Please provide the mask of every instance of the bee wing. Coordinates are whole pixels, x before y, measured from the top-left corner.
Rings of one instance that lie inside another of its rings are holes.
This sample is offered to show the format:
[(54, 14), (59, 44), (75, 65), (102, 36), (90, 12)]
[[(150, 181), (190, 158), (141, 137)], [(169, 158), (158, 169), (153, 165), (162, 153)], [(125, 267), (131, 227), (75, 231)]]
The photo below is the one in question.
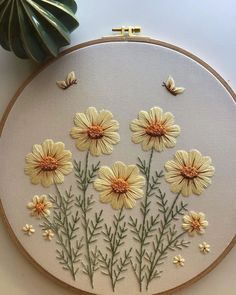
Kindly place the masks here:
[(173, 93), (177, 95), (178, 94), (180, 94), (184, 92), (185, 90), (185, 88), (183, 87), (176, 87), (172, 90), (173, 92)]
[(174, 90), (175, 86), (175, 84), (174, 80), (172, 76), (169, 76), (166, 82), (166, 86), (169, 90), (173, 91), (171, 90)]
[(58, 86), (59, 87), (63, 89), (67, 88), (67, 84), (66, 81), (57, 81), (56, 83)]
[(70, 72), (67, 76), (66, 81), (67, 86), (68, 86), (72, 84), (76, 81), (76, 79), (74, 71)]

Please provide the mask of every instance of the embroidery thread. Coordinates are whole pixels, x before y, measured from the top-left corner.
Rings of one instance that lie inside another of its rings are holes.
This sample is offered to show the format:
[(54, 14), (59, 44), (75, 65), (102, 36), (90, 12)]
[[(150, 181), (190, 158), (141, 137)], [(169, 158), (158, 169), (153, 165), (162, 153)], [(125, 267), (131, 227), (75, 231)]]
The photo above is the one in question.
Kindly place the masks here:
[(88, 151), (94, 156), (99, 156), (103, 154), (107, 155), (112, 153), (113, 149), (113, 145), (117, 144), (120, 140), (120, 137), (118, 133), (119, 125), (118, 121), (114, 120), (111, 112), (107, 110), (102, 110), (99, 112), (93, 107), (89, 107), (85, 113), (76, 113), (74, 120), (75, 127), (72, 128), (70, 134), (72, 138), (77, 140), (76, 143), (76, 147), (81, 151)]
[(153, 149), (156, 151), (161, 152), (167, 148), (173, 148), (176, 144), (176, 137), (178, 137), (180, 133), (180, 127), (174, 124), (174, 117), (172, 113), (168, 112), (164, 113), (162, 109), (158, 107), (154, 107), (147, 111), (140, 111), (138, 115), (138, 119), (134, 119), (130, 124), (130, 128), (133, 132), (132, 137), (132, 141), (136, 144), (141, 144), (143, 150), (148, 151)]
[(32, 199), (32, 201), (27, 204), (27, 208), (31, 210), (31, 215), (36, 217), (39, 218), (43, 218), (41, 217), (46, 216), (50, 215), (50, 209), (52, 208), (52, 204), (48, 199), (46, 195), (40, 195), (42, 196), (35, 195)]
[[(89, 107), (85, 113), (76, 113), (74, 120), (75, 125), (70, 132), (71, 137), (77, 140), (76, 147), (81, 151), (85, 151), (85, 159), (71, 163), (72, 153), (65, 149), (64, 143), (47, 139), (40, 145), (34, 145), (31, 153), (26, 156), (25, 173), (30, 176), (33, 184), (41, 184), (45, 187), (55, 184), (55, 194), (44, 195), (35, 195), (27, 205), (33, 217), (41, 219), (42, 236), (47, 241), (51, 241), (55, 236), (57, 258), (62, 267), (71, 274), (74, 281), (80, 269), (88, 277), (90, 285), (94, 289), (94, 275), (101, 267), (101, 272), (109, 278), (113, 292), (121, 280), (125, 278), (125, 274), (130, 264), (133, 271), (141, 293), (144, 287), (148, 289), (153, 280), (159, 278), (163, 271), (159, 268), (165, 261), (170, 251), (182, 249), (189, 246), (189, 242), (184, 239), (185, 235), (203, 234), (208, 224), (205, 214), (201, 212), (188, 211), (188, 204), (181, 201), (181, 196), (189, 196), (193, 194), (201, 194), (211, 182), (215, 170), (209, 157), (205, 157), (197, 150), (184, 151), (180, 150), (176, 152), (173, 160), (167, 161), (164, 166), (166, 170), (165, 179), (170, 185), (170, 190), (176, 194), (174, 198), (169, 197), (161, 190), (161, 183), (164, 173), (153, 168), (155, 159), (155, 151), (161, 152), (176, 145), (176, 139), (180, 133), (180, 127), (174, 123), (174, 115), (157, 107), (151, 108), (148, 112), (140, 111), (137, 119), (133, 120), (130, 125), (132, 132), (132, 142), (140, 144), (144, 152), (149, 151), (148, 160), (138, 157), (137, 165), (127, 165), (120, 161), (115, 162), (111, 167), (105, 166), (100, 166), (100, 160), (96, 164), (88, 157), (112, 154), (113, 145), (118, 143), (120, 139), (118, 132), (119, 124), (108, 110), (97, 111), (95, 107)], [(110, 203), (112, 208), (118, 212), (112, 216), (112, 224), (108, 225), (103, 218), (103, 209), (96, 210), (96, 203), (91, 191), (93, 187), (98, 192), (101, 203)], [(71, 187), (62, 194), (57, 185), (64, 181), (64, 176), (70, 173), (73, 168), (78, 192), (75, 196)], [(140, 218), (132, 216), (132, 212), (126, 217), (126, 212), (134, 208), (138, 199)], [(181, 255), (176, 255), (172, 262), (178, 266), (183, 266), (185, 261)], [(199, 245), (199, 250), (204, 254), (210, 252), (210, 245), (204, 242)], [(35, 231), (31, 225), (26, 224), (22, 229), (26, 235), (32, 235)], [(127, 246), (126, 240), (129, 228), (135, 245)], [(99, 238), (103, 234), (105, 248), (99, 249)], [(178, 221), (182, 218), (182, 224)]]
[(187, 152), (183, 150), (178, 150), (175, 155), (173, 160), (168, 161), (165, 165), (166, 172), (165, 177), (166, 181), (170, 184), (172, 192), (176, 193), (180, 192), (183, 196), (187, 197), (193, 194), (199, 195), (203, 193), (204, 189), (208, 187), (211, 183), (211, 178), (215, 172), (215, 168), (211, 165), (212, 161), (210, 157), (204, 156), (197, 150), (194, 149)]
[(44, 234), (42, 235), (45, 240), (51, 241), (53, 239), (54, 235), (53, 231), (50, 229), (46, 230), (42, 233)]
[(175, 86), (175, 82), (172, 76), (169, 76), (166, 82), (163, 82), (162, 86), (164, 86), (171, 94), (175, 96), (180, 94), (184, 92), (185, 90), (185, 88), (183, 87), (177, 87)]
[(72, 187), (62, 195), (58, 188), (55, 184), (56, 192), (54, 195), (49, 195), (50, 202), (53, 204), (53, 208), (52, 213), (50, 219), (47, 215), (43, 215), (43, 221), (40, 225), (44, 233), (44, 237), (50, 240), (53, 236), (53, 233), (57, 239), (57, 245), (60, 247), (56, 249), (57, 256), (56, 256), (59, 262), (62, 266), (64, 270), (69, 271), (74, 281), (76, 279), (76, 275), (79, 270), (79, 264), (82, 253), (81, 251), (83, 246), (83, 237), (77, 239), (79, 228), (79, 224), (80, 218), (78, 210), (72, 213), (72, 207), (74, 207), (75, 201), (75, 197), (72, 193)]
[(96, 242), (98, 237), (101, 233), (103, 219), (102, 214), (103, 214), (103, 210), (94, 213), (93, 220), (89, 215), (90, 211), (92, 211), (95, 202), (92, 195), (87, 195), (88, 188), (93, 182), (97, 174), (99, 167), (100, 163), (99, 161), (96, 165), (92, 164), (89, 168), (89, 151), (87, 151), (84, 166), (83, 166), (81, 160), (77, 163), (75, 160), (74, 165), (75, 175), (77, 183), (77, 187), (79, 191), (79, 195), (76, 199), (76, 203), (75, 204), (79, 209), (82, 219), (82, 227), (84, 232), (85, 240), (84, 242), (86, 250), (86, 254), (84, 256), (86, 262), (82, 262), (83, 268), (83, 272), (89, 277), (90, 283), (92, 288), (94, 288), (94, 273), (98, 270), (99, 266), (99, 262), (98, 260), (99, 256), (97, 246), (93, 246)]
[[(107, 245), (105, 252), (99, 250), (99, 254), (100, 256), (99, 260), (101, 264), (102, 273), (110, 278), (111, 283), (113, 292), (115, 291), (115, 287), (118, 282), (124, 279), (124, 274), (127, 270), (127, 268), (130, 262), (131, 256), (132, 247), (124, 250), (122, 248), (124, 247), (128, 229), (124, 220), (125, 216), (124, 213), (123, 206), (119, 211), (119, 213), (113, 217), (113, 226), (109, 226), (105, 223), (105, 229), (103, 232), (104, 240)], [(121, 255), (121, 250), (123, 250), (123, 254)]]
[(182, 228), (186, 231), (187, 231), (190, 236), (194, 236), (196, 234), (194, 233), (200, 234), (204, 234), (205, 232), (205, 228), (209, 225), (207, 220), (205, 218), (205, 214), (201, 212), (198, 213), (194, 211), (190, 211), (189, 213), (183, 216), (183, 221)]
[[(131, 231), (134, 235), (134, 239), (138, 242), (139, 246), (135, 251), (135, 262), (132, 258), (131, 264), (137, 280), (139, 284), (140, 293), (143, 287), (144, 281), (146, 281), (146, 289), (148, 289), (149, 283), (155, 278), (159, 277), (162, 272), (156, 271), (156, 266), (166, 251), (164, 251), (160, 257), (156, 257), (159, 250), (159, 247), (162, 241), (162, 235), (159, 241), (156, 235), (156, 244), (152, 241), (153, 251), (148, 255), (147, 248), (150, 244), (155, 231), (158, 229), (158, 225), (160, 222), (160, 213), (155, 216), (150, 214), (152, 203), (151, 198), (159, 191), (160, 179), (164, 176), (162, 170), (161, 172), (155, 171), (152, 176), (152, 163), (154, 150), (160, 152), (167, 148), (173, 148), (176, 144), (176, 138), (180, 133), (180, 127), (174, 124), (174, 117), (170, 112), (164, 113), (162, 109), (158, 107), (153, 107), (148, 112), (144, 111), (140, 111), (138, 115), (138, 119), (135, 119), (131, 122), (130, 127), (133, 132), (132, 139), (133, 143), (140, 143), (144, 151), (151, 150), (148, 162), (139, 158), (137, 165), (144, 176), (146, 181), (146, 188), (144, 200), (141, 204), (140, 211), (142, 215), (142, 220), (140, 224), (137, 218), (130, 217), (130, 221)], [(176, 235), (174, 228), (170, 233), (171, 237)], [(161, 226), (165, 228), (162, 220)]]
[(199, 244), (199, 249), (201, 253), (206, 254), (210, 252), (210, 245), (205, 242)]
[(75, 74), (75, 72), (73, 71), (71, 72), (67, 75), (67, 76), (65, 80), (57, 81), (56, 83), (58, 87), (64, 90), (68, 89), (70, 87), (73, 85), (77, 84), (77, 80)]
[(54, 183), (60, 184), (64, 182), (64, 175), (68, 175), (72, 170), (73, 167), (71, 161), (72, 155), (69, 150), (65, 150), (65, 146), (63, 142), (58, 142), (54, 143), (54, 141), (50, 139), (46, 139), (41, 145), (37, 144), (33, 145), (32, 152), (26, 156), (25, 161), (26, 161), (25, 170), (24, 168), (25, 174), (30, 176), (32, 184), (39, 184), (41, 183), (43, 187), (48, 187)]
[(143, 176), (140, 175), (138, 167), (135, 165), (126, 165), (122, 162), (115, 162), (111, 169), (106, 166), (102, 166), (99, 170), (99, 178), (95, 179), (94, 185), (95, 189), (100, 192), (100, 201), (103, 203), (111, 203), (112, 209), (120, 209), (124, 207), (127, 209), (130, 209), (134, 207), (136, 203), (136, 200), (142, 198), (144, 194), (142, 189), (145, 184), (145, 180)]
[(175, 256), (173, 260), (173, 262), (178, 268), (178, 266), (183, 267), (185, 263), (185, 259), (179, 254), (180, 255)]
[(22, 230), (24, 233), (25, 234), (29, 236), (31, 236), (34, 232), (35, 234), (35, 228), (34, 230), (33, 225), (25, 224), (27, 225), (23, 226)]

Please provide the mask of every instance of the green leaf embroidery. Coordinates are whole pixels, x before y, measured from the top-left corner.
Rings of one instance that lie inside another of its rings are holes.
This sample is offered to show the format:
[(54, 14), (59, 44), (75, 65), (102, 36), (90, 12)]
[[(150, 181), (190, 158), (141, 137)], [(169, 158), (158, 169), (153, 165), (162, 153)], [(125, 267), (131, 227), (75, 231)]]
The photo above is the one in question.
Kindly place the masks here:
[(176, 229), (176, 225), (172, 223), (178, 220), (180, 215), (181, 217), (186, 210), (187, 204), (184, 204), (181, 200), (180, 204), (177, 204), (178, 198), (179, 200), (180, 193), (177, 194), (170, 207), (168, 206), (168, 202), (166, 198), (166, 194), (161, 192), (160, 188), (156, 196), (158, 200), (157, 204), (159, 207), (159, 211), (162, 213), (163, 217), (158, 228), (158, 232), (155, 236), (154, 242), (152, 244), (152, 251), (148, 254), (147, 252), (145, 258), (148, 263), (146, 275), (146, 288), (147, 290), (151, 281), (156, 278), (160, 277), (162, 271), (158, 271), (158, 266), (164, 263), (164, 260), (167, 256), (167, 252), (170, 250), (181, 249), (188, 246), (189, 243), (180, 238), (187, 233), (185, 231), (178, 234), (178, 232)]
[(123, 258), (118, 256), (120, 256), (121, 247), (124, 245), (127, 234), (127, 230), (126, 222), (122, 220), (124, 220), (125, 216), (123, 212), (123, 207), (119, 212), (118, 216), (114, 215), (113, 227), (105, 225), (105, 231), (103, 231), (104, 236), (104, 240), (108, 246), (106, 247), (107, 251), (106, 254), (99, 250), (100, 257), (99, 259), (101, 263), (102, 273), (105, 275), (110, 277), (110, 279), (113, 291), (115, 291), (115, 287), (118, 282), (124, 279), (123, 273), (127, 271), (127, 267), (130, 263), (131, 255), (132, 248), (124, 251)]
[(83, 238), (77, 241), (77, 233), (79, 229), (78, 223), (80, 219), (78, 210), (72, 213), (72, 208), (74, 205), (74, 196), (72, 193), (72, 187), (62, 195), (57, 186), (55, 184), (56, 190), (55, 195), (49, 195), (49, 198), (53, 205), (53, 213), (51, 218), (44, 216), (43, 219), (43, 223), (39, 225), (45, 230), (51, 229), (55, 234), (57, 238), (57, 243), (59, 247), (56, 250), (57, 254), (57, 258), (64, 269), (70, 272), (74, 280), (75, 280), (77, 272), (79, 271), (78, 263), (80, 262), (81, 252), (83, 245)]
[(156, 229), (159, 222), (159, 215), (155, 216), (150, 215), (151, 202), (150, 198), (155, 195), (155, 191), (159, 188), (160, 182), (160, 178), (163, 177), (163, 172), (155, 172), (154, 176), (151, 176), (151, 167), (153, 155), (154, 150), (152, 149), (150, 154), (148, 163), (144, 160), (142, 161), (139, 157), (137, 166), (138, 166), (141, 172), (146, 178), (146, 188), (144, 200), (141, 204), (140, 212), (141, 210), (142, 220), (140, 224), (137, 219), (130, 217), (129, 225), (131, 226), (131, 231), (134, 235), (134, 239), (139, 243), (139, 248), (135, 250), (135, 262), (132, 258), (131, 264), (137, 280), (139, 284), (140, 293), (142, 290), (143, 282), (146, 275), (147, 265), (144, 260), (147, 251), (146, 250), (151, 241), (150, 238), (153, 237), (153, 234)]
[(93, 206), (95, 202), (92, 195), (88, 196), (87, 191), (90, 184), (92, 184), (99, 168), (100, 162), (95, 165), (92, 164), (90, 169), (88, 159), (90, 153), (87, 151), (84, 168), (81, 161), (77, 163), (75, 160), (74, 164), (75, 174), (77, 184), (80, 194), (76, 198), (76, 202), (75, 204), (79, 209), (81, 213), (82, 225), (84, 232), (85, 240), (84, 242), (86, 250), (85, 258), (85, 262), (82, 263), (83, 267), (83, 272), (89, 277), (90, 283), (92, 288), (94, 288), (94, 273), (98, 270), (99, 266), (98, 257), (98, 251), (97, 246), (93, 246), (101, 232), (103, 219), (102, 216), (103, 211), (95, 212), (93, 218), (90, 217)]

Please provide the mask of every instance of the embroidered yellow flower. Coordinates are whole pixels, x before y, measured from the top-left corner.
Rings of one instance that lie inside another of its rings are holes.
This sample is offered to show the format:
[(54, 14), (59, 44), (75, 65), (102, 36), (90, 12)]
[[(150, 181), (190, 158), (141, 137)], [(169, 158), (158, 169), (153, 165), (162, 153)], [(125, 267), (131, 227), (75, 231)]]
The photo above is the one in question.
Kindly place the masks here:
[(198, 213), (194, 211), (190, 211), (189, 213), (183, 216), (183, 221), (182, 228), (186, 231), (187, 231), (189, 235), (194, 235), (195, 233), (200, 234), (201, 234), (205, 233), (205, 229), (208, 225), (208, 221), (205, 218), (205, 214), (201, 212)]
[(204, 242), (200, 244), (199, 243), (199, 248), (200, 252), (203, 252), (201, 253), (206, 254), (210, 252), (210, 245), (205, 242)]
[(185, 260), (180, 254), (176, 256), (175, 256), (173, 260), (173, 262), (176, 266), (180, 266), (183, 267), (185, 262)]
[(135, 206), (136, 200), (143, 197), (144, 193), (142, 188), (145, 184), (145, 178), (139, 174), (139, 168), (135, 165), (126, 165), (121, 162), (115, 162), (111, 168), (104, 166), (99, 169), (99, 178), (95, 179), (94, 185), (95, 189), (100, 192), (100, 201), (104, 203), (111, 203), (112, 209), (119, 209), (123, 207), (128, 208), (132, 208)]
[(192, 194), (200, 195), (209, 184), (211, 184), (211, 178), (214, 174), (215, 170), (211, 164), (212, 162), (210, 157), (204, 156), (197, 150), (191, 150), (188, 152), (181, 150), (176, 152), (174, 160), (169, 161), (165, 164), (165, 168), (167, 172), (165, 176), (166, 181), (171, 184), (171, 191), (177, 193), (181, 192), (183, 196), (188, 196)]
[(46, 230), (45, 230), (43, 234), (44, 239), (50, 241), (53, 239), (54, 235), (53, 231), (50, 229)]
[(140, 143), (145, 151), (149, 150), (153, 148), (157, 151), (160, 152), (167, 148), (173, 148), (176, 144), (176, 138), (180, 133), (180, 127), (174, 124), (174, 116), (169, 112), (164, 113), (162, 109), (158, 107), (153, 107), (148, 112), (144, 111), (140, 111), (137, 119), (135, 119), (131, 122), (130, 127), (133, 132), (132, 141), (137, 144)]
[(22, 229), (23, 232), (29, 236), (31, 236), (35, 231), (35, 230), (32, 225), (26, 224)]
[(111, 112), (106, 110), (102, 110), (99, 112), (93, 107), (89, 107), (85, 113), (76, 113), (74, 120), (75, 127), (73, 127), (70, 133), (73, 139), (77, 139), (76, 147), (82, 151), (89, 150), (93, 156), (98, 156), (102, 154), (111, 154), (113, 150), (113, 145), (118, 143), (120, 140), (120, 135), (116, 132), (119, 128), (119, 123), (115, 120), (113, 120), (113, 116)]
[(50, 215), (50, 210), (49, 210), (52, 206), (52, 204), (48, 199), (46, 195), (40, 195), (42, 196), (35, 195), (32, 200), (32, 201), (28, 203), (27, 208), (31, 210), (31, 215), (39, 218), (45, 216)]
[(65, 146), (63, 142), (58, 142), (54, 143), (52, 139), (47, 139), (41, 145), (37, 144), (34, 145), (31, 153), (26, 156), (25, 174), (29, 175), (33, 184), (37, 184), (41, 183), (44, 187), (48, 187), (54, 183), (62, 183), (64, 180), (64, 175), (69, 174), (72, 170), (73, 166), (71, 162), (72, 155), (69, 150), (65, 150)]

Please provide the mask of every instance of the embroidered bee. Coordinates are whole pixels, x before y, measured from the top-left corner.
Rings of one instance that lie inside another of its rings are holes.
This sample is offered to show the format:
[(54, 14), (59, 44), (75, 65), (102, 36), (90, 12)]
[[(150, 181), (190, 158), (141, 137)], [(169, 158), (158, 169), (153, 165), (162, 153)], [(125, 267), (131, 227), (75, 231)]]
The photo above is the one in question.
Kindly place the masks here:
[(56, 83), (58, 86), (59, 87), (64, 90), (65, 90), (71, 86), (78, 83), (77, 82), (77, 81), (74, 71), (70, 72), (67, 76), (66, 79), (61, 81), (57, 81)]
[(184, 92), (185, 90), (185, 88), (183, 87), (177, 87), (175, 86), (175, 82), (172, 76), (169, 76), (166, 82), (163, 82), (162, 86), (164, 86), (171, 94), (175, 96)]

